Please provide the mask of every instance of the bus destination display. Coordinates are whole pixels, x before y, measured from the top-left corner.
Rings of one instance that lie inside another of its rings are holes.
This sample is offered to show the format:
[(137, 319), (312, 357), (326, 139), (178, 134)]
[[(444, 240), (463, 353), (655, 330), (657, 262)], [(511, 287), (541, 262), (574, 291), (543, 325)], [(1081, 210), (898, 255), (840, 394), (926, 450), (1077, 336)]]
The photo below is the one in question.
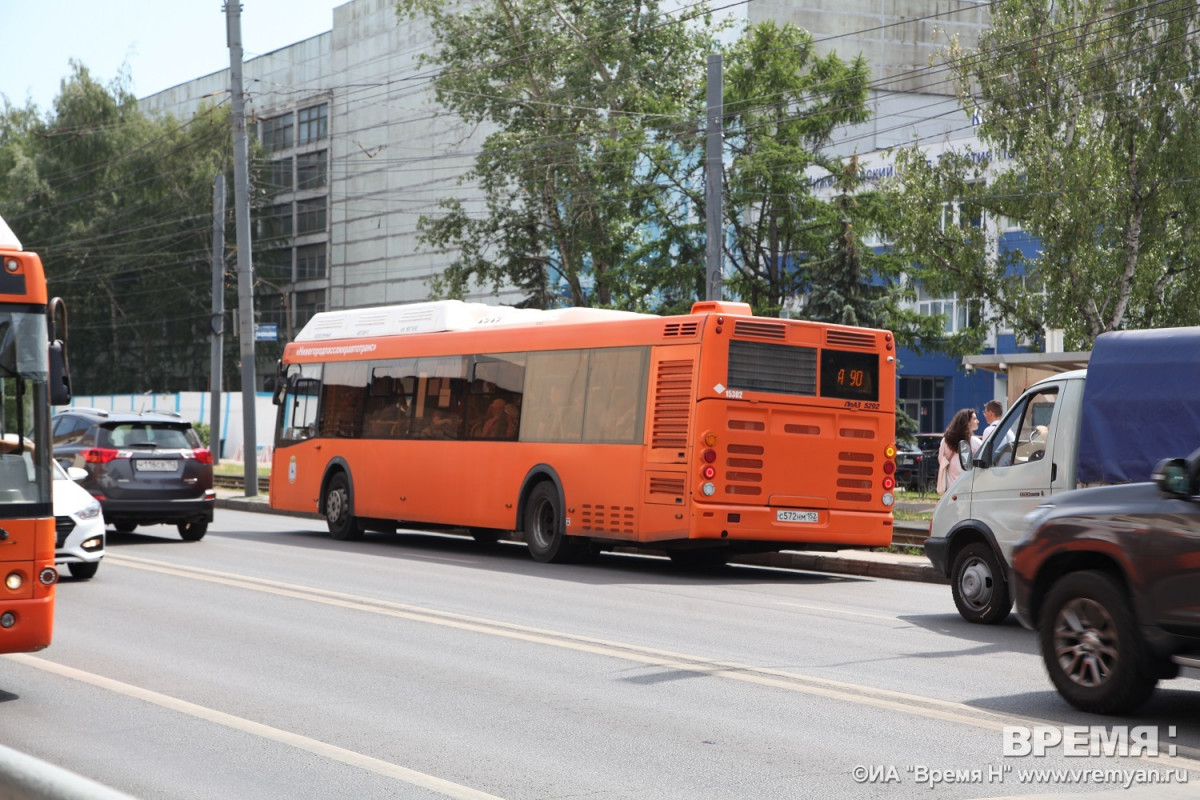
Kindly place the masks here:
[(877, 354), (823, 349), (821, 353), (820, 391), (822, 396), (851, 400), (868, 401), (878, 401), (878, 380), (879, 358)]

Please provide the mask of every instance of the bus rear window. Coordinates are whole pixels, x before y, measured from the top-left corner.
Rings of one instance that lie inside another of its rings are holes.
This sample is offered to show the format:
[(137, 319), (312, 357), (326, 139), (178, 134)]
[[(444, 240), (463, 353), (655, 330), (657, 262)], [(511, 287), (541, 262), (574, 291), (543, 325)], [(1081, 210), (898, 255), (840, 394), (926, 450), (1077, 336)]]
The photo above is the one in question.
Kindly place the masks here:
[(821, 355), (821, 396), (874, 402), (878, 400), (878, 380), (879, 358), (877, 354), (823, 349)]
[(729, 388), (760, 392), (809, 396), (815, 396), (817, 387), (816, 365), (817, 360), (815, 348), (774, 344), (750, 341), (730, 340), (728, 378)]

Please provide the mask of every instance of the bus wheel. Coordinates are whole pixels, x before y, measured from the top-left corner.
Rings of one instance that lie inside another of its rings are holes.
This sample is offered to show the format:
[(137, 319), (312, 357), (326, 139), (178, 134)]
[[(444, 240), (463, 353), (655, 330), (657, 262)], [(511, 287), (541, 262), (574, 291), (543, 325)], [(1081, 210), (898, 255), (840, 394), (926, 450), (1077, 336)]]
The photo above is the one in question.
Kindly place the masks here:
[(554, 485), (547, 481), (536, 485), (530, 494), (525, 508), (524, 525), (525, 539), (531, 555), (536, 561), (560, 563), (571, 561), (577, 556), (580, 546), (574, 538), (566, 535), (564, 517)]
[(706, 548), (704, 549), (676, 549), (668, 552), (671, 561), (678, 566), (688, 570), (710, 570), (722, 568), (727, 565), (730, 554), (727, 548)]
[(362, 538), (363, 528), (358, 519), (351, 514), (348, 479), (341, 472), (331, 478), (327, 487), (324, 506), (327, 525), (332, 538), (336, 540), (350, 540)]

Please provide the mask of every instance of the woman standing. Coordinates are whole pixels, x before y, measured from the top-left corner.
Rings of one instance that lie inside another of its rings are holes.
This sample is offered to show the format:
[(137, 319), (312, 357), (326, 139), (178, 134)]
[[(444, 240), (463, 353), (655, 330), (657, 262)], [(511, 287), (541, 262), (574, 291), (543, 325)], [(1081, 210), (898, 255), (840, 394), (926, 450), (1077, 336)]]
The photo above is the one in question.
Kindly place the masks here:
[(973, 433), (978, 426), (978, 417), (972, 409), (963, 409), (955, 414), (945, 432), (939, 448), (939, 468), (936, 489), (939, 494), (944, 493), (957, 479), (964, 472), (958, 456), (959, 442), (969, 441), (972, 455), (978, 450), (982, 440)]

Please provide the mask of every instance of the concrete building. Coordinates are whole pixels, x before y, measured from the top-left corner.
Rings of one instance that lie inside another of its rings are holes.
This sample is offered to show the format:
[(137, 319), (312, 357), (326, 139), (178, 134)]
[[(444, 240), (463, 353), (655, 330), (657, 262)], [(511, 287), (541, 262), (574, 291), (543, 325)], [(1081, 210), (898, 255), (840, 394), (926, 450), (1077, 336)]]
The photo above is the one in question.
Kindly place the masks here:
[[(269, 200), (255, 221), (256, 304), (261, 322), (276, 322), (281, 335), (288, 338), (316, 311), (428, 300), (429, 279), (440, 273), (446, 258), (419, 245), (416, 224), (421, 214), (435, 211), (442, 197), (464, 194), (458, 180), (469, 170), (484, 135), (437, 108), (429, 90), (430, 71), (416, 62), (434, 41), (427, 22), (398, 19), (393, 0), (352, 0), (334, 9), (330, 31), (245, 62), (244, 83), (254, 132), (267, 153), (266, 179), (254, 189)], [(809, 29), (822, 53), (834, 51), (848, 60), (861, 52), (872, 68), (874, 118), (864, 127), (846, 131), (838, 144), (841, 151), (867, 153), (918, 139), (929, 141), (971, 134), (943, 70), (929, 70), (930, 58), (955, 36), (970, 47), (988, 22), (987, 4), (970, 0), (751, 0), (727, 10), (737, 26), (769, 19)], [(203, 105), (228, 100), (229, 70), (221, 70), (140, 100), (143, 110), (187, 119)], [(946, 386), (931, 382), (922, 429), (941, 430)], [(482, 288), (471, 299), (500, 303), (516, 300)], [(924, 382), (902, 379), (901, 392), (923, 392)], [(959, 364), (943, 358), (938, 372), (959, 371)], [(969, 393), (990, 396), (990, 387)]]

